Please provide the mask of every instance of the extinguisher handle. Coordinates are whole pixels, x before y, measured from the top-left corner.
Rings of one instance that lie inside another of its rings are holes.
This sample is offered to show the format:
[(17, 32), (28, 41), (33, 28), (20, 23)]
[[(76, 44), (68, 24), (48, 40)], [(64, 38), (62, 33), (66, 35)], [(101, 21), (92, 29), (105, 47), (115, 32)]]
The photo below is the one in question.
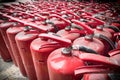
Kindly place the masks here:
[(88, 15), (88, 16), (92, 16), (92, 13), (81, 10), (77, 11), (80, 12), (82, 12)]
[(106, 23), (103, 21), (98, 19), (91, 16), (84, 16), (84, 18), (87, 18), (92, 19), (98, 23), (98, 25), (104, 25)]
[(44, 34), (39, 34), (39, 37), (42, 38), (54, 40), (55, 41), (60, 43), (58, 44), (60, 44), (65, 47), (67, 47), (71, 45), (72, 44), (71, 40), (67, 39), (57, 36), (56, 36), (52, 34), (46, 34), (42, 33)]
[(14, 7), (10, 5), (6, 4), (2, 4), (5, 8), (14, 9)]
[(86, 33), (85, 30), (80, 30), (76, 29), (78, 30), (72, 30), (68, 32), (70, 33), (74, 33), (85, 34)]
[(109, 67), (108, 66), (100, 65), (88, 65), (90, 66), (86, 66), (78, 67), (78, 68), (74, 70), (74, 74), (77, 75), (85, 74), (94, 73), (105, 73), (110, 72), (110, 69), (108, 69)]
[(116, 33), (115, 32), (114, 37), (116, 36), (120, 36), (120, 32)]
[(116, 40), (117, 43), (119, 41), (120, 33), (120, 32), (116, 32), (118, 33), (114, 33), (114, 37)]
[(11, 21), (19, 22), (20, 23), (27, 26), (31, 26), (31, 27), (35, 28), (44, 32), (47, 32), (47, 29), (43, 28), (31, 23), (25, 22), (27, 21), (23, 21), (19, 19), (15, 18), (11, 16), (5, 15), (7, 14), (0, 13), (2, 15), (5, 17), (9, 18), (10, 20), (11, 18)]
[(61, 14), (57, 12), (53, 11), (50, 11), (51, 14), (55, 14), (61, 16)]
[(86, 30), (88, 34), (94, 34), (93, 28), (92, 30), (88, 25), (87, 25), (82, 22), (78, 21), (79, 20), (72, 19), (71, 21), (76, 24), (82, 27)]
[(66, 19), (61, 17), (61, 16), (54, 14), (50, 15), (49, 18), (51, 18), (55, 17), (60, 19), (67, 23), (69, 25), (72, 23), (68, 20), (66, 20)]
[[(105, 65), (111, 67), (120, 67), (120, 64), (116, 63), (118, 62), (116, 61), (115, 60), (108, 57), (106, 57), (101, 55), (88, 53), (83, 53), (85, 54), (80, 54), (79, 57), (81, 59), (84, 61), (90, 62), (93, 63), (97, 63)], [(94, 58), (93, 59), (93, 57), (94, 57)]]
[(43, 20), (45, 20), (45, 17), (42, 16), (35, 13), (35, 15), (39, 17)]
[(112, 56), (119, 54), (120, 54), (120, 49), (119, 48), (117, 49), (112, 50), (108, 53), (111, 57)]
[(67, 13), (72, 15), (76, 17), (76, 19), (79, 19), (80, 17), (74, 13), (68, 10), (66, 10)]

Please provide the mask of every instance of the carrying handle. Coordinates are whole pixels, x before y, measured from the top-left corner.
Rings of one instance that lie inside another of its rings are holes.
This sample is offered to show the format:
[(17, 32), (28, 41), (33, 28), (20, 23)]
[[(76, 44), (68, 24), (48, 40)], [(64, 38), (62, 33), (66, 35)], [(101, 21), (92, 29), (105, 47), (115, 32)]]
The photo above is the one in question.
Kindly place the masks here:
[(13, 9), (15, 8), (11, 5), (7, 4), (2, 4), (5, 8)]
[(98, 25), (104, 25), (106, 23), (103, 21), (98, 19), (91, 16), (84, 16), (84, 18), (88, 18), (92, 19), (97, 22)]
[(72, 23), (68, 20), (66, 20), (66, 19), (61, 17), (61, 16), (54, 14), (53, 14), (49, 16), (49, 19), (55, 17), (60, 19), (67, 23), (69, 25)]
[(78, 67), (78, 68), (74, 70), (74, 74), (77, 76), (78, 75), (86, 74), (91, 73), (89, 74), (93, 73), (95, 74), (96, 73), (104, 73), (113, 72), (109, 70), (111, 69), (108, 68), (108, 66), (100, 65), (88, 65), (90, 66), (86, 66)]
[(93, 63), (100, 63), (97, 65), (90, 65), (79, 67), (74, 70), (74, 74), (77, 75), (79, 75), (89, 73), (112, 73), (116, 72), (116, 70), (120, 68), (120, 64), (116, 63), (118, 62), (113, 59), (109, 59), (111, 58), (103, 56), (97, 54), (85, 53), (81, 54), (80, 53), (79, 57), (81, 60)]
[(29, 22), (29, 24), (27, 21), (23, 21), (19, 19), (12, 17), (2, 13), (0, 13), (2, 15), (5, 17), (9, 18), (10, 20), (11, 18), (11, 21), (19, 22), (20, 23), (27, 26), (31, 26), (31, 27), (35, 28), (44, 32), (47, 32), (47, 29), (41, 27)]
[(80, 54), (79, 57), (81, 59), (84, 61), (95, 63), (97, 63), (111, 67), (120, 67), (120, 63), (119, 65), (115, 60), (108, 57), (107, 57), (100, 55), (96, 54), (84, 53), (85, 54)]
[(85, 34), (86, 33), (85, 30), (80, 30), (76, 29), (78, 30), (72, 30), (68, 32), (70, 33), (74, 33)]
[(82, 22), (78, 21), (79, 20), (72, 19), (71, 21), (76, 24), (82, 27), (86, 30), (87, 34), (94, 34), (93, 28), (92, 30), (88, 25), (87, 25)]
[(116, 42), (118, 42), (120, 39), (120, 32), (116, 32), (118, 33), (114, 33), (114, 37), (116, 38)]
[(76, 17), (76, 19), (79, 19), (80, 17), (74, 13), (68, 10), (64, 10), (67, 11), (65, 12), (72, 15)]
[[(94, 63), (100, 63), (97, 65), (90, 65), (79, 67), (78, 68), (74, 70), (75, 75), (79, 75), (87, 73), (117, 73), (118, 72), (119, 74), (120, 64), (117, 62), (118, 61), (112, 58), (107, 57), (96, 54), (84, 53), (85, 54), (80, 54), (79, 57), (81, 60)], [(108, 53), (110, 56), (114, 56), (115, 55), (120, 54), (120, 49), (115, 49), (113, 50)]]
[(88, 16), (92, 16), (92, 13), (81, 10), (77, 11), (80, 12), (87, 14)]
[(65, 47), (67, 47), (71, 45), (72, 44), (71, 40), (67, 39), (57, 36), (56, 36), (52, 34), (46, 34), (42, 33), (44, 34), (39, 34), (39, 37), (42, 38), (54, 40), (55, 41), (60, 43), (58, 44), (60, 44)]
[(112, 50), (108, 53), (111, 57), (112, 56), (119, 54), (120, 54), (120, 49), (119, 48), (117, 49)]

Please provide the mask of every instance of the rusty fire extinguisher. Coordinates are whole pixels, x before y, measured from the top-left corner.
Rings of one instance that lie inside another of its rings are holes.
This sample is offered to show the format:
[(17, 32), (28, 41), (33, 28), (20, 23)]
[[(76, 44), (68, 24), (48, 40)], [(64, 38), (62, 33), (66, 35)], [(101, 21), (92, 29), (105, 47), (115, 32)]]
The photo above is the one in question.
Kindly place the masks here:
[(9, 27), (13, 26), (13, 23), (11, 22), (4, 22), (6, 23), (2, 23), (0, 26), (0, 31), (4, 40), (5, 43), (7, 47), (13, 61), (16, 66), (17, 66), (17, 64), (15, 58), (15, 57), (12, 52), (11, 49), (8, 38), (6, 32), (6, 31)]
[(13, 56), (14, 55), (17, 62), (17, 64), (23, 76), (27, 76), (26, 73), (23, 63), (23, 61), (22, 60), (19, 52), (18, 49), (15, 39), (16, 34), (22, 31), (23, 31), (24, 27), (23, 26), (25, 25), (20, 24), (16, 22), (15, 22), (13, 26), (7, 29), (6, 34), (7, 32), (8, 39), (10, 43), (10, 46), (13, 52)]

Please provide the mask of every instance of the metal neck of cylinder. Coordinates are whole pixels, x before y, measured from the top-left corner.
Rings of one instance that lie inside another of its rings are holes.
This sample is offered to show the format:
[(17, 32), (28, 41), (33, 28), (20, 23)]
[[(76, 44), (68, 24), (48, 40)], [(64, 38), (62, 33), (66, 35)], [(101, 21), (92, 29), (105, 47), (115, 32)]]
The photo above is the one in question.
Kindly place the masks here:
[(94, 36), (92, 33), (91, 35), (87, 35), (85, 36), (85, 40), (87, 40), (92, 41), (93, 40), (93, 36)]
[(96, 29), (102, 31), (104, 26), (102, 25), (100, 25), (96, 27)]
[(13, 25), (13, 27), (16, 27), (18, 24), (18, 22), (14, 22)]
[(65, 26), (65, 31), (71, 31), (71, 26), (67, 26), (66, 28)]
[(71, 53), (72, 47), (67, 47), (69, 48), (62, 48), (62, 51), (61, 51), (63, 55), (69, 56), (73, 55)]

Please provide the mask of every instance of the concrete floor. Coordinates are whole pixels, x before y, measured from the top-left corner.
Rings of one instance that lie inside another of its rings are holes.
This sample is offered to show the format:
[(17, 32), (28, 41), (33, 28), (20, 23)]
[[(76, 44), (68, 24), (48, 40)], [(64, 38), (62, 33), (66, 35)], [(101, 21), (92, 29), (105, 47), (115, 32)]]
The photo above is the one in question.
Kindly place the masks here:
[(19, 68), (14, 65), (13, 62), (4, 62), (0, 56), (0, 80), (28, 80), (28, 78), (22, 76), (22, 75), (19, 70)]

